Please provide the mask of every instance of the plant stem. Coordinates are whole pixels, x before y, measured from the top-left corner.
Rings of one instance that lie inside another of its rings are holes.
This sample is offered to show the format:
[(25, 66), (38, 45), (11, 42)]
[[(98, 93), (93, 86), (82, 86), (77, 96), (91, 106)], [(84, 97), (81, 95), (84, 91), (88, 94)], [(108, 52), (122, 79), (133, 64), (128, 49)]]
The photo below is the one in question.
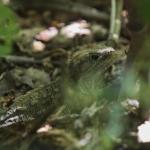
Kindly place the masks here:
[(110, 26), (109, 41), (112, 41), (114, 43), (118, 43), (119, 38), (120, 34), (121, 26), (121, 14), (123, 6), (123, 0), (111, 0), (111, 15)]

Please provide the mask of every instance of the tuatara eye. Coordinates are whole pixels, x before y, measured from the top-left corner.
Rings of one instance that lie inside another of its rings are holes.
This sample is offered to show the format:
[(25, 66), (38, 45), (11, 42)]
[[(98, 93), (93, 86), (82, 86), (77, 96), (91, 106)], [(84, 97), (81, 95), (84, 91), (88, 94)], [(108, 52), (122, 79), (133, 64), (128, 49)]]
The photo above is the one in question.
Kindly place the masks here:
[(99, 53), (90, 53), (89, 55), (90, 61), (95, 61), (100, 60), (103, 56)]
[(90, 58), (93, 60), (98, 60), (99, 56), (98, 54), (94, 53), (92, 54), (90, 54)]

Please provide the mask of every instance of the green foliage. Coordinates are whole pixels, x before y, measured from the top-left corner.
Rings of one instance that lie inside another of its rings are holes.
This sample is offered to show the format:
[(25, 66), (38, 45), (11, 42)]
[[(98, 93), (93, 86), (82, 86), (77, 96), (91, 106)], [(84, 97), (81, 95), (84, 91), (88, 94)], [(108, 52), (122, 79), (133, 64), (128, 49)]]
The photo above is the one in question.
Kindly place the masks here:
[(0, 12), (1, 10), (0, 17), (0, 55), (5, 55), (9, 53), (10, 53), (12, 48), (11, 49), (13, 39), (15, 35), (18, 30), (17, 19), (15, 15), (11, 9), (4, 5), (3, 5), (1, 1), (0, 2)]
[(150, 9), (149, 8), (150, 4), (150, 0), (139, 0), (137, 1), (138, 3), (138, 10), (140, 14), (143, 18), (144, 20), (150, 22)]

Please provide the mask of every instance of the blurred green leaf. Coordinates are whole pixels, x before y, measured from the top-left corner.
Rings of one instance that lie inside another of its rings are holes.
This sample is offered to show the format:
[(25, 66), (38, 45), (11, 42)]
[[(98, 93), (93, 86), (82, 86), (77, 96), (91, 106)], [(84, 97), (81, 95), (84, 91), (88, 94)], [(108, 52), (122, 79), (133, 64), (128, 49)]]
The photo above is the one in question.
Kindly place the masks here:
[(137, 1), (138, 5), (138, 9), (139, 13), (143, 18), (144, 20), (150, 22), (150, 0), (139, 0)]
[(0, 55), (5, 55), (11, 52), (12, 47), (10, 46), (12, 46), (12, 42), (16, 33), (17, 33), (18, 29), (19, 29), (17, 23), (17, 18), (13, 11), (8, 7), (2, 4), (1, 0), (0, 3), (0, 11), (1, 9), (0, 18), (0, 39), (3, 39), (3, 42), (0, 41)]

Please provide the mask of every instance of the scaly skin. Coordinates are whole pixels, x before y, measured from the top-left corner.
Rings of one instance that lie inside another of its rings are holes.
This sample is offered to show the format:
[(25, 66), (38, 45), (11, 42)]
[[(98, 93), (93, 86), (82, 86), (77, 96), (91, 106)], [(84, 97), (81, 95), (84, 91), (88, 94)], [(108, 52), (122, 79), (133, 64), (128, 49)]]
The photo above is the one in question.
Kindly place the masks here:
[[(31, 120), (32, 119), (37, 119), (41, 115), (47, 114), (48, 115), (52, 113), (57, 107), (63, 104), (63, 90), (62, 83), (59, 79), (58, 81), (51, 82), (50, 84), (34, 89), (19, 97), (14, 100), (14, 104), (12, 104), (9, 110), (5, 114), (0, 117), (0, 127), (4, 127), (18, 122)], [(122, 57), (126, 56), (124, 50), (115, 50), (111, 48), (106, 46), (103, 42), (102, 44), (98, 44), (91, 46), (87, 47), (83, 47), (76, 51), (70, 54), (66, 63), (67, 73), (69, 74), (70, 78), (75, 80), (75, 81), (83, 79), (87, 77), (91, 78), (90, 74), (92, 73), (96, 74), (100, 76), (111, 66)]]

